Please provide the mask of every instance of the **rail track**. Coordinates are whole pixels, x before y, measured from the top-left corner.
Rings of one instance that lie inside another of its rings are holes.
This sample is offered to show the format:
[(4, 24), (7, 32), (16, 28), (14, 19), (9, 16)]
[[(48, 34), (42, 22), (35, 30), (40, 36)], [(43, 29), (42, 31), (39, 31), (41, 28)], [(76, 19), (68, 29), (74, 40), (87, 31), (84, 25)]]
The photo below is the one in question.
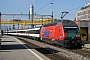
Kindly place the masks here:
[(85, 49), (86, 50), (80, 49), (77, 49), (73, 50), (67, 50), (78, 54), (79, 54), (85, 57), (89, 57), (90, 59), (90, 49), (89, 51)]
[(35, 49), (45, 55), (52, 60), (90, 60), (90, 51), (83, 49), (68, 49), (61, 47), (55, 46), (54, 44), (53, 46), (49, 44), (46, 44), (46, 43), (35, 40), (29, 39), (28, 38), (16, 37), (17, 38), (29, 45), (30, 47)]

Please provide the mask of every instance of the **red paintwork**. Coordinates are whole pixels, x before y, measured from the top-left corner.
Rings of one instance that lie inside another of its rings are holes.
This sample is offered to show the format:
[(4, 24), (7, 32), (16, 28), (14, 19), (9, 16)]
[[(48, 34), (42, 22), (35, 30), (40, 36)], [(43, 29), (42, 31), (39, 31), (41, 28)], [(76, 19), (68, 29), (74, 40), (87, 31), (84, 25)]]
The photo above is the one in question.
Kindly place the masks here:
[(64, 33), (63, 25), (61, 24), (62, 25), (50, 26), (46, 27), (42, 27), (40, 31), (40, 37), (43, 38), (48, 38), (52, 40), (64, 40), (65, 36), (66, 36), (68, 35)]
[(77, 20), (75, 21), (74, 21), (78, 26), (78, 20)]

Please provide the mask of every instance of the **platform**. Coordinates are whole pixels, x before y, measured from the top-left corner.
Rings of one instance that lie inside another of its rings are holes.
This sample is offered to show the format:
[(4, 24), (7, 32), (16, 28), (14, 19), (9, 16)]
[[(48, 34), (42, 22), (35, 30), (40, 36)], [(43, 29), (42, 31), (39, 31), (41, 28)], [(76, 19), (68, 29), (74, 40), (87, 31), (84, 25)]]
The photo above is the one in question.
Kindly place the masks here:
[(1, 41), (2, 43), (2, 47), (0, 51), (0, 60), (51, 60), (45, 56), (34, 49), (29, 49), (26, 44), (15, 38), (10, 36), (3, 36)]
[(82, 46), (88, 49), (90, 49), (90, 41), (83, 41), (84, 46)]

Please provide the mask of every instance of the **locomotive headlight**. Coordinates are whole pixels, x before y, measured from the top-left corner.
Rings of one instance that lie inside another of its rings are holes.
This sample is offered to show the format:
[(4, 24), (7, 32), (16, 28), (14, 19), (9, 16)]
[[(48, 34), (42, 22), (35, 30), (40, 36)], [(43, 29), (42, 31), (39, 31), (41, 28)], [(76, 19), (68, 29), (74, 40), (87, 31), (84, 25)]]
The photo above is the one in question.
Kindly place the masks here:
[(77, 35), (76, 36), (76, 37), (80, 37), (80, 34), (79, 34)]

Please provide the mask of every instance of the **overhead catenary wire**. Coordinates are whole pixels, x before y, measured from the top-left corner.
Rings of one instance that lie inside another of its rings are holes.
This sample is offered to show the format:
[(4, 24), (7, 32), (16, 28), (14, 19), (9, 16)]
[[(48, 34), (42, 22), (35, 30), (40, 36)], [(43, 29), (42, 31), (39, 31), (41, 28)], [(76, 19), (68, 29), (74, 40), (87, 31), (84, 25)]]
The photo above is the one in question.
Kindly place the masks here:
[[(52, 0), (51, 2), (42, 7), (38, 10), (34, 13), (36, 13), (43, 9), (45, 7), (49, 5), (50, 4), (55, 4), (53, 2), (56, 0)], [(57, 5), (53, 6), (53, 10), (54, 8), (55, 7), (56, 7), (65, 2), (66, 0), (59, 2)]]
[(39, 9), (39, 11), (38, 9), (35, 13), (39, 12), (41, 10), (47, 6), (52, 2), (55, 0), (53, 0), (47, 4)]
[[(76, 7), (74, 8), (74, 5), (73, 5), (73, 8), (69, 10), (66, 11), (69, 12), (69, 15), (71, 11), (77, 10), (76, 9), (80, 9), (82, 6)], [(53, 16), (57, 16), (57, 15), (60, 15), (62, 13), (57, 14)], [(74, 3), (73, 3), (74, 4)]]
[[(66, 11), (68, 11), (68, 12), (81, 8), (81, 6), (74, 8)], [(58, 14), (56, 14), (58, 15), (62, 14), (60, 13)], [(56, 16), (56, 15), (55, 15), (55, 16)]]
[[(53, 11), (54, 9), (54, 8), (58, 6), (68, 0), (64, 0), (60, 2), (56, 5), (54, 6), (53, 7)], [(49, 4), (54, 4), (52, 0)]]
[(60, 2), (56, 5), (53, 7), (56, 7), (65, 2), (67, 0), (62, 0), (64, 1)]
[[(73, 5), (72, 6), (74, 7), (68, 10), (65, 11), (69, 12), (69, 15), (75, 14), (74, 15), (76, 14), (78, 10), (79, 10), (84, 6), (79, 6), (75, 7), (75, 0), (73, 0), (73, 4), (72, 2)], [(57, 14), (53, 16), (60, 16), (61, 13)], [(72, 12), (72, 11), (77, 11), (73, 13)]]
[[(52, 0), (52, 1), (47, 4), (39, 9), (39, 11), (38, 9), (35, 13), (39, 12), (41, 10), (50, 4), (52, 4), (53, 1), (56, 1), (54, 0)], [(64, 2), (67, 0), (65, 0), (61, 2), (56, 5), (59, 5)], [(54, 7), (56, 7), (55, 5)]]
[[(47, 6), (55, 0), (53, 0), (47, 4), (39, 9), (39, 11), (38, 9), (35, 13), (39, 12), (41, 10)], [(74, 4), (73, 6), (73, 8), (69, 10), (66, 11), (69, 12), (69, 15), (71, 11), (75, 10), (80, 8), (82, 6), (74, 8)], [(68, 0), (63, 0), (63, 1), (58, 3), (58, 4), (54, 6), (54, 8), (60, 5), (61, 4), (66, 2)], [(55, 15), (53, 16), (56, 16), (62, 14), (60, 13)], [(73, 0), (73, 5), (74, 3), (74, 1), (75, 0)], [(35, 0), (35, 2), (36, 2), (36, 1)]]
[(80, 8), (83, 6), (79, 6), (79, 7), (74, 8), (70, 10), (67, 11), (72, 11)]
[(35, 0), (32, 5), (34, 5), (35, 4), (37, 0)]
[[(74, 8), (66, 11), (69, 12), (69, 15), (71, 11), (81, 8), (81, 6)], [(60, 12), (59, 14), (53, 15), (56, 16), (57, 16), (61, 14)]]

